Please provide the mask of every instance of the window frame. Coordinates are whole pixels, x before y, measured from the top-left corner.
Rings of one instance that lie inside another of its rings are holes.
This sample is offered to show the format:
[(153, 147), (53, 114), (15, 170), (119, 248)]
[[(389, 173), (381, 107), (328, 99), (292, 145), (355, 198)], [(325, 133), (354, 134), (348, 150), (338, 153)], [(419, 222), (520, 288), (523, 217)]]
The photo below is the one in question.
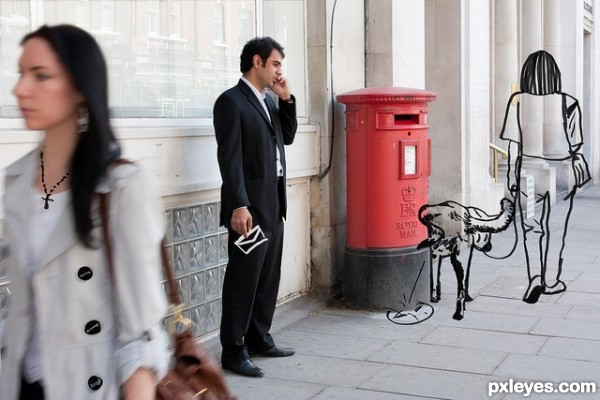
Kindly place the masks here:
[[(212, 116), (198, 117), (163, 117), (158, 115), (149, 117), (127, 116), (117, 116), (110, 118), (114, 126), (123, 129), (147, 126), (170, 127), (199, 127), (212, 126)], [(306, 43), (306, 31), (305, 27), (306, 15), (306, 0), (298, 0), (303, 2), (304, 22), (304, 30), (302, 34), (303, 39), (302, 44), (305, 50), (303, 60), (303, 85), (293, 85), (292, 89), (295, 94), (303, 91), (304, 103), (302, 107), (304, 115), (298, 117), (298, 123), (308, 123), (308, 113)], [(29, 24), (30, 30), (44, 23), (44, 0), (27, 0), (29, 8), (29, 20), (24, 19), (24, 23)], [(83, 12), (87, 9), (91, 13), (95, 2), (97, 6), (101, 7), (103, 15), (106, 7), (112, 7), (112, 20), (113, 30), (118, 24), (115, 14), (115, 0), (72, 0), (82, 5), (77, 7)], [(0, 116), (0, 123), (2, 131), (21, 130), (25, 129), (22, 117), (18, 116)], [(252, 0), (256, 3), (254, 7), (256, 36), (264, 36), (264, 24), (263, 15), (264, 3), (271, 0)], [(151, 26), (149, 23), (147, 35), (151, 38), (160, 35), (160, 22), (161, 4), (160, 0), (146, 0), (148, 4), (148, 13), (156, 13), (158, 25), (156, 34), (150, 30)], [(239, 14), (228, 22), (227, 16), (226, 2), (215, 0), (215, 4), (221, 4), (223, 8), (223, 24), (234, 23), (239, 23)], [(180, 0), (167, 0), (169, 19), (171, 18), (173, 3), (178, 2), (181, 7)], [(72, 21), (72, 23), (78, 24), (84, 28), (89, 30), (90, 21), (87, 17), (87, 27), (84, 21)], [(90, 31), (95, 34), (106, 34), (111, 31), (105, 31), (104, 22), (100, 32)], [(111, 112), (121, 109), (128, 109), (111, 105)], [(20, 8), (25, 1), (25, 0), (12, 0), (18, 2)], [(179, 17), (183, 13), (179, 7)], [(226, 25), (223, 34), (227, 35)], [(170, 29), (169, 36), (174, 39)]]

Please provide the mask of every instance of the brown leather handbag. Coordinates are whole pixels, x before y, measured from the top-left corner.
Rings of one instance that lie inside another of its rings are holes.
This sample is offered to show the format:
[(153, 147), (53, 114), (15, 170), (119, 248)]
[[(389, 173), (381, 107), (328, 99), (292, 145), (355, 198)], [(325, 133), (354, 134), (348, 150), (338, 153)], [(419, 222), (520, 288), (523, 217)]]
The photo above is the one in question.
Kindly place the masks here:
[[(191, 321), (182, 316), (182, 310), (184, 306), (180, 299), (178, 291), (174, 281), (173, 272), (163, 239), (161, 246), (161, 253), (163, 266), (167, 284), (167, 292), (174, 314), (174, 319), (171, 325), (171, 331), (174, 347), (171, 366), (166, 376), (157, 384), (156, 395), (156, 400), (236, 400), (236, 397), (232, 396), (227, 386), (223, 372), (217, 362), (195, 338), (191, 330)], [(100, 208), (103, 233), (112, 277), (113, 263), (109, 232), (109, 194), (100, 194)]]

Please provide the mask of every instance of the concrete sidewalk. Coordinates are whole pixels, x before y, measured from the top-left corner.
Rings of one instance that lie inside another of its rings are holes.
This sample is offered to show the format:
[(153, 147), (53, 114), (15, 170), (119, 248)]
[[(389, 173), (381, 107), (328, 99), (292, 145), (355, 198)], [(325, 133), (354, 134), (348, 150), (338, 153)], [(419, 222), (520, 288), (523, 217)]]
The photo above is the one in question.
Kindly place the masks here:
[[(384, 311), (359, 310), (329, 305), (325, 300), (306, 296), (278, 307), (272, 332), (279, 345), (296, 347), (297, 355), (287, 358), (255, 358), (254, 362), (267, 372), (264, 378), (246, 378), (225, 372), (233, 393), (241, 400), (322, 400), (489, 399), (600, 399), (600, 387), (595, 394), (541, 393), (500, 393), (488, 396), (489, 383), (553, 382), (557, 388), (560, 382), (594, 382), (600, 386), (600, 186), (590, 186), (576, 197), (568, 233), (562, 277), (567, 285), (567, 291), (553, 296), (543, 295), (536, 304), (526, 304), (521, 299), (528, 283), (524, 257), (520, 242), (514, 255), (504, 260), (495, 260), (475, 251), (471, 276), (471, 294), (475, 301), (468, 303), (463, 321), (453, 321), (457, 281), (448, 260), (444, 261), (442, 282), (443, 298), (435, 306), (435, 314), (426, 322), (409, 326), (395, 325), (388, 320)], [(506, 254), (514, 245), (514, 230), (493, 237), (493, 255)], [(550, 254), (556, 254), (562, 235), (557, 228), (552, 231)], [(565, 215), (568, 205), (560, 199), (552, 209), (552, 217)], [(218, 339), (207, 342), (217, 355)]]

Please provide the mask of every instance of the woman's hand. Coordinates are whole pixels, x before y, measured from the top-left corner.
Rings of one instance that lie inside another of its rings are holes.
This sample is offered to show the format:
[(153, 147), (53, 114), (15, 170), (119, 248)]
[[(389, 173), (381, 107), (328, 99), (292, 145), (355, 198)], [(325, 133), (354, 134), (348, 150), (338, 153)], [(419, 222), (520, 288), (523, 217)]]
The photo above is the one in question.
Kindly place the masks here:
[(138, 368), (135, 372), (123, 385), (123, 400), (155, 400), (156, 386), (157, 383), (155, 374), (151, 369), (145, 368)]

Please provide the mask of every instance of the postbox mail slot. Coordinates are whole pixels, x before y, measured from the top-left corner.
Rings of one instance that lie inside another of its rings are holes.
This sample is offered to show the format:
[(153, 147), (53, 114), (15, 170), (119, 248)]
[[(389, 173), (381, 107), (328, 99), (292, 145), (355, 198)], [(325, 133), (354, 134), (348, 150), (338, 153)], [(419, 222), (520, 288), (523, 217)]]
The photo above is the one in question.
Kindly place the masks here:
[(420, 118), (419, 114), (395, 114), (394, 117), (394, 124), (397, 125), (415, 125), (420, 123), (419, 116)]
[(387, 110), (381, 111), (375, 111), (375, 128), (378, 130), (397, 130), (399, 126), (405, 128), (409, 126), (413, 126), (417, 127), (422, 124), (421, 118), (421, 114), (398, 114), (393, 111)]

